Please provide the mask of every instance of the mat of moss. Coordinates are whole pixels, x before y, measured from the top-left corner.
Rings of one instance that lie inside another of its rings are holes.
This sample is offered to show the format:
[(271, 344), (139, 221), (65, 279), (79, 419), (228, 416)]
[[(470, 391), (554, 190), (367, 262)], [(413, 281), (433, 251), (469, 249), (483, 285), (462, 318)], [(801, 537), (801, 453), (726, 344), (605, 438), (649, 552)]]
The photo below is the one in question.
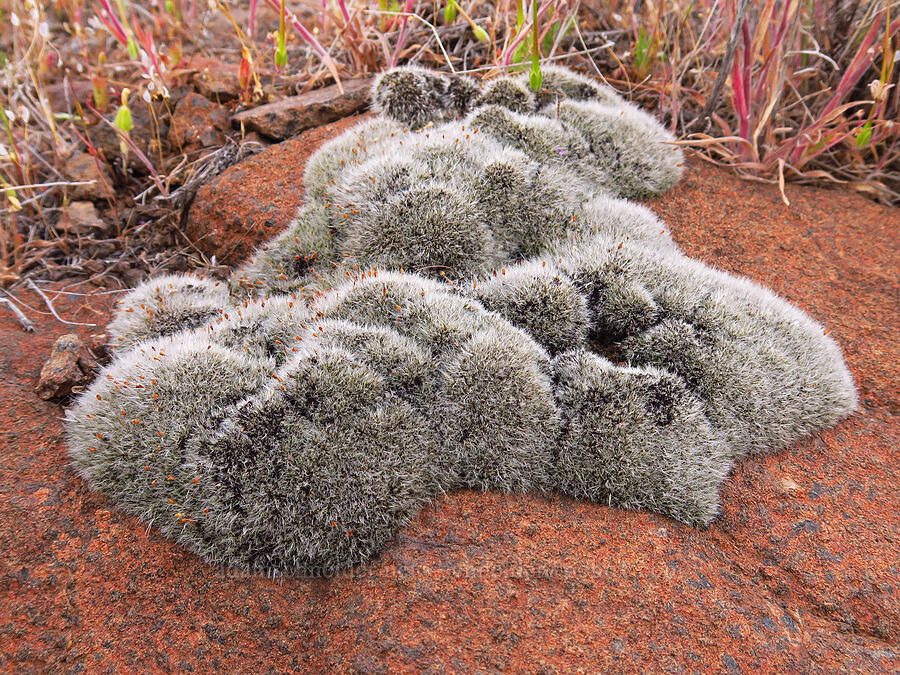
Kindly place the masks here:
[(682, 153), (659, 123), (603, 85), (563, 68), (546, 68), (542, 92), (532, 93), (522, 77), (497, 78), (485, 84), (406, 66), (381, 75), (372, 89), (377, 115), (319, 149), (304, 169), (307, 201), (289, 229), (262, 248), (225, 283), (184, 276), (166, 276), (145, 283), (124, 298), (109, 328), (117, 357), (67, 414), (73, 464), (94, 488), (212, 562), (269, 572), (318, 575), (349, 567), (375, 554), (430, 497), (456, 487), (505, 491), (553, 491), (629, 508), (646, 508), (701, 527), (719, 513), (719, 488), (735, 461), (746, 454), (777, 450), (850, 414), (856, 405), (855, 388), (837, 346), (814, 320), (758, 285), (683, 256), (652, 212), (632, 202), (670, 188), (681, 177)]

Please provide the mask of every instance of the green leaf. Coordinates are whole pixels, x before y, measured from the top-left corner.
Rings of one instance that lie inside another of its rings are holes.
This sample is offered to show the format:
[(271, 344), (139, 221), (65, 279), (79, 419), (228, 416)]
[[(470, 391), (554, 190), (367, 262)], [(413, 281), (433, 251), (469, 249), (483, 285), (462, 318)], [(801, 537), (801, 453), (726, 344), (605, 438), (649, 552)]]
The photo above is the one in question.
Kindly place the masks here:
[(539, 61), (536, 58), (533, 62), (529, 77), (529, 81), (531, 89), (536, 92), (541, 89), (543, 78), (540, 69)]
[(636, 66), (639, 68), (643, 67), (645, 59), (647, 58), (647, 50), (649, 41), (643, 28), (644, 27), (639, 27), (638, 36), (635, 46), (634, 54)]
[(868, 120), (863, 126), (857, 134), (856, 139), (856, 145), (860, 148), (864, 148), (869, 144), (872, 134), (873, 129), (872, 120)]
[(515, 50), (512, 59), (513, 63), (520, 63), (526, 60), (527, 56), (531, 51), (531, 36), (529, 35), (521, 42)]
[(128, 36), (127, 48), (130, 58), (135, 61), (138, 61), (140, 56), (139, 49), (136, 43), (133, 38), (134, 37)]

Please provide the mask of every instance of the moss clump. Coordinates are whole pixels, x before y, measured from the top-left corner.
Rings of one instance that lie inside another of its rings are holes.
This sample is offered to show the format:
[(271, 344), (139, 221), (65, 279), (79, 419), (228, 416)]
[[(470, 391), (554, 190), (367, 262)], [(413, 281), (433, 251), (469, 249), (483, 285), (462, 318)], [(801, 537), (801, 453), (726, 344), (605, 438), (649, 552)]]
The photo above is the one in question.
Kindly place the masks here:
[(458, 349), (443, 365), (444, 383), (436, 414), (443, 420), (446, 446), (461, 485), (483, 490), (494, 489), (509, 493), (543, 488), (547, 485), (553, 458), (553, 449), (560, 430), (560, 421), (545, 355), (522, 333), (509, 329), (508, 324), (478, 332)]
[(353, 230), (342, 243), (341, 249), (345, 256), (375, 265), (406, 269), (432, 276), (447, 273), (457, 276), (466, 276), (485, 271), (500, 262), (503, 258), (487, 224), (481, 220), (473, 204), (450, 185), (436, 181), (412, 187), (372, 213), (370, 218), (359, 218)]
[(376, 79), (373, 85), (372, 107), (378, 113), (412, 129), (419, 129), (430, 123), (442, 121), (447, 115), (447, 102), (445, 96), (449, 86), (449, 80), (444, 74), (417, 67), (407, 66), (394, 69), (381, 74)]
[(642, 111), (628, 104), (611, 106), (591, 101), (583, 102), (566, 100), (553, 109), (557, 118), (564, 128), (573, 133), (578, 132), (589, 145), (594, 166), (607, 176), (606, 187), (616, 195), (631, 199), (645, 199), (661, 193), (671, 187), (680, 179), (683, 172), (683, 152), (674, 144), (675, 138), (661, 127), (657, 121)]
[(116, 349), (125, 349), (148, 339), (203, 325), (219, 314), (228, 297), (228, 287), (220, 282), (182, 275), (163, 275), (142, 284), (122, 297), (117, 306), (117, 312), (107, 328), (110, 340), (110, 346)]
[(537, 107), (535, 95), (526, 82), (518, 78), (506, 77), (500, 77), (489, 81), (485, 84), (475, 102), (475, 107), (487, 105), (497, 105), (517, 113), (534, 113)]
[(361, 164), (380, 149), (382, 143), (403, 134), (403, 127), (393, 120), (385, 117), (377, 117), (363, 121), (325, 144), (311, 156), (307, 162), (303, 175), (303, 180), (308, 201), (315, 202), (322, 200), (326, 191), (344, 171)]
[(341, 348), (321, 346), (298, 354), (277, 371), (263, 392), (245, 401), (220, 428), (216, 438), (207, 448), (203, 463), (218, 487), (205, 506), (204, 530), (211, 530), (206, 558), (256, 569), (305, 574), (329, 574), (364, 560), (380, 549), (439, 487), (439, 437), (418, 410), (392, 394), (386, 381), (360, 358)]
[(255, 252), (252, 258), (233, 274), (230, 280), (233, 292), (238, 296), (247, 297), (258, 295), (302, 293), (323, 285), (323, 278), (330, 275), (338, 255), (331, 227), (331, 217), (327, 208), (317, 201), (301, 209), (293, 223), (284, 231)]
[[(537, 107), (543, 108), (549, 105), (554, 105), (566, 99), (571, 99), (577, 101), (595, 101), (608, 105), (616, 105), (624, 101), (614, 89), (593, 79), (564, 67), (551, 65), (541, 65), (542, 79), (542, 88), (537, 94)], [(523, 75), (518, 78), (521, 83), (528, 87), (528, 75)]]
[(473, 293), (486, 308), (497, 312), (511, 323), (527, 333), (551, 354), (582, 346), (586, 343), (590, 319), (586, 295), (577, 288), (572, 281), (552, 265), (534, 262), (504, 268), (487, 280), (476, 285)]
[(649, 509), (693, 525), (708, 525), (719, 513), (718, 490), (736, 458), (782, 447), (845, 416), (857, 405), (853, 383), (837, 347), (811, 318), (759, 286), (684, 257), (652, 211), (622, 198), (656, 194), (679, 179), (681, 154), (663, 128), (602, 85), (564, 69), (548, 67), (537, 100), (518, 78), (498, 78), (480, 88), (474, 81), (407, 67), (380, 76), (372, 94), (378, 116), (325, 145), (306, 165), (307, 203), (287, 230), (266, 244), (226, 283), (171, 275), (145, 283), (124, 297), (109, 327), (117, 357), (67, 414), (72, 461), (94, 488), (212, 562), (275, 573), (320, 574), (344, 569), (375, 554), (434, 495), (456, 487), (507, 491), (550, 490), (622, 507)]
[(675, 251), (653, 250), (635, 243), (620, 243), (600, 237), (570, 244), (567, 251), (557, 250), (560, 269), (588, 294), (596, 340), (631, 365), (658, 367), (679, 375), (704, 403), (707, 416), (735, 456), (781, 448), (820, 428), (834, 423), (856, 409), (856, 394), (851, 377), (835, 344), (818, 323), (762, 287), (706, 266)]
[(556, 394), (565, 422), (565, 431), (558, 443), (558, 458), (554, 468), (554, 488), (572, 496), (611, 503), (626, 508), (639, 508), (666, 513), (681, 521), (694, 525), (707, 525), (719, 512), (718, 489), (731, 467), (731, 458), (726, 447), (721, 444), (704, 414), (702, 402), (691, 394), (684, 382), (678, 376), (657, 369), (618, 367), (597, 355), (582, 350), (563, 353), (553, 362), (557, 385)]

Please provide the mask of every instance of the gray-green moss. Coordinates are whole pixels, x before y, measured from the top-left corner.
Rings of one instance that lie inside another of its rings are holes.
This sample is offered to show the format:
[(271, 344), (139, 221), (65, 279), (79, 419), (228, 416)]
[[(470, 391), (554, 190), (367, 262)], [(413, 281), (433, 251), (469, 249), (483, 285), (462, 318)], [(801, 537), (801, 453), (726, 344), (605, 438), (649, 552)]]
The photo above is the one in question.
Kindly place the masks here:
[(306, 203), (287, 230), (263, 246), (225, 283), (185, 276), (160, 276), (125, 295), (108, 329), (116, 357), (66, 414), (72, 462), (93, 488), (211, 562), (275, 573), (326, 574), (375, 555), (430, 497), (453, 488), (555, 491), (604, 504), (653, 510), (692, 525), (708, 525), (719, 513), (719, 488), (736, 460), (748, 453), (778, 449), (851, 413), (857, 404), (853, 382), (836, 345), (813, 319), (761, 287), (683, 256), (653, 211), (627, 200), (667, 190), (681, 175), (682, 152), (658, 123), (594, 80), (558, 67), (545, 68), (543, 90), (533, 95), (522, 78), (499, 77), (480, 86), (472, 80), (404, 66), (376, 79), (372, 105), (379, 114), (322, 147), (305, 166)]

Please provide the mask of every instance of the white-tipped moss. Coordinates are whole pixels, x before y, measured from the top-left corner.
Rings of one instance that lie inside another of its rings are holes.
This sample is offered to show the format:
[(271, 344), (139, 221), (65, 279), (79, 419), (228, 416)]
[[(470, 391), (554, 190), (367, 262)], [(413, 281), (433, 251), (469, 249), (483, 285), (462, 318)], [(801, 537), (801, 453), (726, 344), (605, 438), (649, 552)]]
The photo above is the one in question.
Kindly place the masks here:
[(682, 177), (684, 157), (680, 147), (674, 144), (675, 138), (650, 115), (629, 104), (606, 105), (592, 101), (583, 102), (568, 100), (556, 106), (548, 106), (546, 112), (556, 117), (569, 132), (579, 132), (589, 145), (593, 163), (601, 174), (606, 175), (605, 187), (616, 195), (632, 199), (644, 199), (658, 194), (672, 187)]
[(321, 344), (343, 348), (381, 375), (394, 393), (429, 415), (434, 405), (440, 378), (436, 362), (431, 352), (412, 339), (391, 328), (380, 326), (363, 325), (346, 321), (325, 319), (315, 325)]
[(317, 202), (312, 203), (300, 209), (296, 219), (284, 232), (260, 247), (244, 265), (233, 273), (230, 282), (233, 292), (240, 297), (264, 296), (276, 293), (299, 293), (318, 287), (323, 274), (330, 273), (338, 257), (332, 232), (329, 208)]
[(437, 123), (447, 118), (447, 101), (446, 96), (450, 82), (446, 75), (415, 66), (403, 66), (385, 72), (377, 76), (373, 84), (372, 107), (378, 113), (412, 129), (419, 129), (430, 123)]
[(455, 75), (451, 76), (416, 66), (401, 66), (385, 72), (376, 77), (372, 89), (372, 108), (380, 114), (414, 130), (422, 129), (428, 125), (459, 118), (465, 115), (475, 103), (480, 91), (478, 83), (470, 77)]
[(754, 283), (711, 268), (673, 251), (652, 250), (634, 243), (622, 244), (599, 236), (575, 244), (559, 256), (560, 266), (587, 295), (598, 340), (631, 364), (654, 366), (679, 374), (706, 405), (707, 416), (737, 456), (781, 448), (815, 430), (834, 423), (856, 409), (856, 395), (852, 379), (838, 349), (820, 326), (801, 311)]
[(586, 296), (576, 287), (572, 281), (552, 265), (535, 262), (504, 268), (485, 281), (478, 283), (473, 293), (486, 308), (497, 312), (515, 326), (527, 333), (551, 354), (581, 347), (586, 341), (590, 319)]
[(592, 160), (590, 146), (577, 129), (566, 129), (557, 120), (544, 116), (519, 114), (497, 105), (486, 105), (473, 111), (466, 119), (466, 126), (490, 136), (503, 145), (522, 151), (535, 162), (561, 165), (598, 184), (604, 182), (605, 177), (597, 173)]
[(342, 319), (365, 325), (373, 325), (389, 327), (421, 344), (438, 357), (468, 341), (481, 328), (486, 327), (489, 315), (477, 301), (456, 295), (444, 284), (414, 275), (385, 272), (369, 272), (361, 278), (346, 284), (315, 302), (311, 308), (323, 317)]
[(126, 349), (144, 340), (175, 333), (179, 331), (203, 325), (221, 313), (228, 304), (228, 286), (223, 283), (187, 275), (163, 275), (144, 282), (121, 298), (112, 320), (107, 328), (111, 346), (116, 349)]
[[(549, 105), (554, 105), (566, 99), (570, 99), (578, 101), (595, 101), (609, 105), (614, 105), (625, 102), (613, 88), (598, 81), (564, 67), (547, 64), (541, 66), (542, 82), (541, 88), (537, 93), (537, 104), (539, 108)], [(519, 75), (518, 80), (527, 87), (529, 83), (529, 74)]]
[(454, 278), (484, 272), (499, 263), (504, 257), (491, 231), (472, 201), (452, 184), (436, 180), (415, 186), (394, 197), (380, 208), (360, 216), (341, 246), (341, 253), (362, 264), (369, 264), (392, 269), (406, 269), (429, 276), (447, 274)]
[(554, 445), (560, 431), (560, 418), (554, 401), (553, 386), (544, 366), (547, 356), (535, 350), (529, 339), (520, 332), (503, 328), (499, 330), (482, 330), (461, 346), (443, 367), (442, 398), (437, 410), (448, 453), (454, 460), (454, 470), (462, 485), (483, 490), (493, 489), (509, 492), (543, 489), (548, 481), (553, 459)]
[(333, 184), (344, 171), (360, 164), (380, 148), (381, 144), (395, 137), (404, 135), (402, 127), (392, 119), (381, 117), (375, 117), (361, 122), (335, 138), (322, 145), (307, 161), (303, 176), (306, 197), (308, 201), (322, 200), (328, 187)]
[(472, 78), (464, 75), (454, 75), (450, 79), (445, 96), (445, 103), (447, 110), (447, 117), (457, 119), (465, 116), (474, 105), (480, 91), (480, 87), (478, 82)]
[(226, 310), (218, 319), (195, 331), (205, 333), (210, 340), (217, 344), (246, 354), (254, 358), (271, 360), (279, 365), (290, 359), (309, 339), (316, 325), (315, 318), (305, 302), (297, 297), (284, 295), (268, 298), (246, 300)]
[(484, 156), (484, 162), (480, 174), (474, 182), (477, 203), (495, 237), (509, 258), (522, 259), (534, 256), (544, 251), (551, 242), (566, 235), (577, 223), (577, 215), (581, 209), (581, 203), (591, 196), (577, 176), (561, 167), (533, 162), (523, 152), (507, 148)]
[(627, 200), (603, 195), (597, 195), (583, 205), (576, 224), (570, 229), (583, 238), (598, 234), (610, 240), (621, 242), (632, 242), (648, 248), (677, 251), (677, 247), (671, 237), (668, 226), (664, 223), (647, 207)]
[(718, 488), (737, 456), (781, 447), (848, 414), (857, 406), (853, 382), (836, 345), (812, 319), (759, 286), (683, 257), (658, 219), (646, 208), (616, 197), (653, 195), (678, 180), (681, 154), (659, 124), (598, 83), (564, 69), (547, 66), (537, 102), (520, 79), (499, 78), (480, 88), (474, 81), (407, 67), (380, 76), (372, 93), (379, 116), (323, 146), (306, 167), (307, 204), (287, 231), (264, 246), (233, 276), (229, 284), (171, 275), (145, 283), (124, 297), (109, 329), (117, 356), (67, 414), (72, 460), (94, 488), (212, 562), (271, 572), (318, 574), (340, 570), (374, 555), (431, 496), (457, 486), (509, 491), (550, 490), (630, 508), (647, 508), (694, 525), (708, 524), (718, 512)]
[(185, 541), (188, 520), (200, 517), (196, 509), (186, 509), (188, 501), (203, 502), (212, 486), (211, 476), (199, 474), (191, 456), (191, 448), (209, 443), (219, 425), (231, 415), (235, 404), (262, 387), (274, 364), (214, 344), (202, 332), (148, 340), (120, 355), (88, 388), (67, 413), (67, 436), (73, 464), (92, 488), (109, 497), (119, 507), (157, 526), (165, 535)]
[(475, 102), (473, 107), (488, 105), (497, 105), (518, 113), (534, 113), (537, 107), (535, 95), (526, 82), (519, 78), (505, 77), (500, 77), (486, 82), (483, 86), (480, 93)]
[(566, 494), (628, 508), (648, 509), (692, 525), (708, 525), (719, 513), (718, 490), (732, 466), (729, 447), (719, 440), (705, 416), (702, 403), (692, 395), (679, 377), (661, 370), (617, 367), (605, 359), (585, 351), (563, 353), (554, 360), (557, 399), (563, 416), (565, 430), (558, 443), (552, 487)]

